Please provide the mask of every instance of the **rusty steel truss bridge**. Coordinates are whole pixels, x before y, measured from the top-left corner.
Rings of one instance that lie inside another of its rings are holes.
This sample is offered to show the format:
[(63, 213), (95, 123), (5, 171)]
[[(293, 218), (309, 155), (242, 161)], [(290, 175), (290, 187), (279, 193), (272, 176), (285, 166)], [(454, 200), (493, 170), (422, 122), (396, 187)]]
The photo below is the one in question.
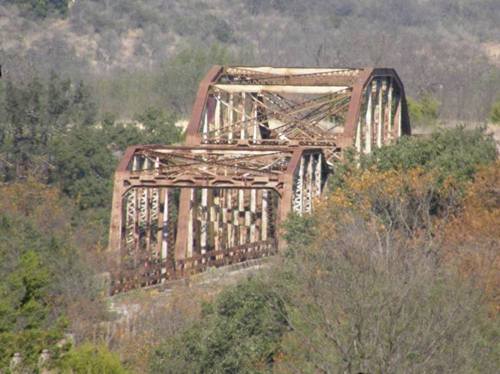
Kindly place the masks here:
[(370, 153), (374, 148), (389, 144), (404, 134), (411, 134), (404, 89), (400, 79), (393, 69), (379, 68), (290, 68), (214, 66), (201, 82), (186, 132), (185, 146), (137, 145), (127, 149), (115, 173), (109, 243), (109, 253), (113, 261), (112, 293), (159, 284), (169, 280), (183, 278), (211, 267), (218, 267), (272, 255), (285, 246), (279, 234), (281, 224), (291, 212), (301, 215), (312, 212), (316, 202), (325, 189), (328, 176), (335, 176), (335, 164), (341, 159), (343, 150), (353, 148), (360, 153)]

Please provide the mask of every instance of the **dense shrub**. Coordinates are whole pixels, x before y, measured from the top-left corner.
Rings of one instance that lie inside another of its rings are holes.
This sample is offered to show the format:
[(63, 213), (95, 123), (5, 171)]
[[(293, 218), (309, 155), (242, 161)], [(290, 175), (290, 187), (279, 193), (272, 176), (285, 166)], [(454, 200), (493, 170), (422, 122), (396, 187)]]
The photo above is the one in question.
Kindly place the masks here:
[(493, 105), (490, 114), (490, 118), (491, 122), (498, 125), (499, 123), (500, 125), (500, 99), (498, 99)]
[(364, 166), (377, 168), (379, 170), (397, 170), (402, 171), (417, 167), (421, 167), (426, 171), (434, 170), (438, 173), (441, 179), (452, 177), (462, 181), (472, 179), (475, 172), (480, 166), (493, 162), (496, 158), (496, 152), (495, 141), (490, 136), (486, 135), (484, 129), (465, 130), (462, 126), (454, 129), (439, 130), (425, 137), (403, 137), (394, 145), (386, 146), (376, 150)]
[(61, 361), (56, 367), (65, 373), (82, 374), (126, 374), (128, 372), (122, 365), (117, 355), (111, 352), (104, 346), (95, 346), (87, 343), (77, 348), (72, 350), (63, 357)]
[(216, 372), (221, 373), (245, 373), (264, 372), (270, 367), (279, 351), (280, 340), (287, 327), (284, 305), (279, 295), (258, 280), (249, 280), (223, 292), (214, 302), (206, 305), (204, 313), (199, 323), (194, 324), (174, 339), (166, 341), (156, 350), (152, 359), (151, 372), (156, 373), (177, 373), (181, 372), (198, 373)]
[(494, 343), (500, 332), (497, 319), (490, 317), (498, 312), (498, 250), (499, 209), (494, 187), (499, 180), (493, 141), (481, 130), (467, 131), (460, 129), (441, 131), (428, 138), (405, 138), (392, 147), (384, 147), (368, 158), (360, 160), (349, 154), (349, 161), (335, 169), (342, 177), (310, 216), (291, 215), (284, 226), (287, 249), (263, 283), (253, 281), (225, 291), (205, 308), (205, 313), (199, 320), (158, 347), (152, 359), (151, 372), (305, 372), (340, 372), (471, 373), (492, 372), (498, 364), (498, 346)]
[[(478, 373), (495, 371), (500, 356), (496, 342), (500, 332), (497, 316), (499, 310), (500, 263), (498, 259), (500, 212), (498, 201), (498, 164), (492, 163), (479, 168), (473, 179), (463, 182), (464, 193), (457, 197), (454, 183), (441, 183), (435, 171), (418, 168), (404, 170), (363, 170), (347, 178), (342, 188), (336, 189), (318, 208), (311, 217), (292, 217), (286, 226), (289, 247), (278, 278), (279, 289), (287, 303), (291, 331), (282, 338), (282, 359), (275, 366), (276, 372), (333, 372)], [(440, 201), (441, 210), (435, 210), (436, 198)]]
[(439, 116), (439, 110), (440, 104), (434, 97), (429, 94), (425, 94), (418, 100), (407, 97), (409, 114), (412, 126), (417, 127), (436, 127)]
[(50, 15), (66, 15), (68, 8), (68, 0), (6, 0), (6, 2), (14, 3), (18, 5), (24, 12), (28, 17), (37, 18), (44, 18)]
[[(497, 321), (488, 317), (481, 290), (471, 285), (470, 279), (461, 278), (452, 266), (448, 267), (440, 263), (434, 252), (428, 253), (429, 247), (439, 250), (430, 237), (418, 236), (406, 241), (389, 223), (381, 226), (376, 218), (367, 218), (350, 211), (343, 211), (342, 215), (327, 215), (322, 211), (317, 213), (317, 228), (315, 239), (306, 246), (296, 247), (293, 256), (288, 259), (281, 269), (286, 269), (281, 288), (287, 296), (291, 331), (282, 338), (282, 358), (274, 365), (276, 373), (294, 371), (306, 373), (322, 372), (447, 373), (477, 373), (494, 371), (498, 363), (498, 346), (494, 343), (500, 331)], [(342, 208), (333, 204), (328, 206), (328, 212)]]
[[(69, 313), (70, 306), (82, 305), (83, 299), (88, 304), (98, 300), (98, 289), (92, 279), (93, 271), (85, 265), (84, 257), (77, 250), (72, 239), (71, 216), (72, 203), (54, 188), (47, 187), (39, 183), (29, 181), (27, 182), (0, 186), (0, 284), (0, 370), (7, 368), (14, 353), (20, 353), (26, 370), (31, 370), (36, 366), (42, 349), (47, 349), (56, 357), (61, 348), (57, 347), (69, 325), (68, 316), (77, 319), (79, 315)], [(80, 308), (78, 312), (81, 318), (86, 318)]]

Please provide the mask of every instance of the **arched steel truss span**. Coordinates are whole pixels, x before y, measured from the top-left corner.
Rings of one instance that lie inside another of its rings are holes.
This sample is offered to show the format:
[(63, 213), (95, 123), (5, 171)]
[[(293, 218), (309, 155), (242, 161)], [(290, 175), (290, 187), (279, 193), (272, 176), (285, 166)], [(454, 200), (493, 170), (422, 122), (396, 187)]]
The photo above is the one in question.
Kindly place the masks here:
[(201, 82), (187, 129), (185, 146), (143, 145), (128, 148), (117, 169), (114, 184), (109, 247), (115, 265), (112, 274), (112, 293), (155, 284), (168, 280), (185, 277), (212, 267), (217, 267), (271, 255), (284, 246), (277, 229), (291, 211), (301, 214), (310, 213), (325, 187), (327, 179), (345, 148), (352, 147), (361, 153), (370, 153), (374, 148), (389, 144), (401, 136), (411, 134), (403, 85), (394, 69), (292, 68), (214, 66)]

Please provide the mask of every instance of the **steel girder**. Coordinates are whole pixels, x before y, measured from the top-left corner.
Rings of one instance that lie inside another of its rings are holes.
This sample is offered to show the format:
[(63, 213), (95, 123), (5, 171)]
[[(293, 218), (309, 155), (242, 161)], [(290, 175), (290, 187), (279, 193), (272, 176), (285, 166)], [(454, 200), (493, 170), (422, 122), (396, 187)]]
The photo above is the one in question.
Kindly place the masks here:
[(187, 130), (187, 144), (236, 144), (242, 141), (252, 144), (290, 144), (322, 146), (330, 166), (342, 148), (354, 146), (361, 152), (370, 153), (372, 148), (388, 144), (402, 135), (411, 133), (404, 88), (395, 70), (379, 68), (350, 69), (245, 67), (228, 67), (214, 66), (201, 83)]
[(109, 247), (115, 265), (112, 273), (113, 293), (187, 276), (210, 267), (217, 267), (274, 254), (285, 243), (279, 238), (278, 227), (291, 211), (302, 214), (311, 212), (343, 148), (354, 147), (359, 153), (370, 153), (374, 148), (389, 144), (404, 134), (411, 134), (403, 85), (393, 69), (272, 68), (268, 67), (226, 67), (214, 66), (201, 82), (186, 133), (186, 146), (167, 146), (147, 145), (128, 148), (115, 173)]

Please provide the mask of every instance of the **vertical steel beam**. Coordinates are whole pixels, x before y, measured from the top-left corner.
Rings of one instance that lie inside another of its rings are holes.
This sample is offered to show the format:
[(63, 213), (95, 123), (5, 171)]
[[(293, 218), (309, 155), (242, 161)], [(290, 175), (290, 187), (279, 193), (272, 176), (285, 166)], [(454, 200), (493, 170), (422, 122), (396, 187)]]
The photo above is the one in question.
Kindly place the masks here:
[(227, 214), (227, 235), (228, 233), (227, 241), (227, 245), (230, 247), (234, 246), (234, 238), (235, 232), (234, 234), (235, 229), (234, 225), (233, 210), (232, 198), (233, 190), (229, 189), (227, 192), (226, 200)]
[(220, 93), (218, 93), (216, 97), (216, 104), (214, 114), (214, 120), (215, 136), (217, 139), (220, 135), (221, 123), (221, 108)]
[(392, 141), (393, 137), (393, 122), (392, 111), (393, 89), (393, 80), (390, 76), (388, 79), (387, 107), (387, 139), (389, 143)]
[(252, 138), (255, 143), (258, 139), (258, 135), (260, 135), (258, 118), (258, 114), (257, 101), (258, 100), (254, 99), (250, 102), (252, 102), (252, 110), (251, 114), (252, 118), (252, 129), (253, 133)]
[(194, 232), (195, 231), (194, 224), (195, 217), (196, 199), (195, 189), (190, 187), (189, 191), (190, 197), (190, 201), (188, 214), (187, 231), (187, 241), (186, 256), (189, 257), (193, 256)]
[(167, 264), (168, 250), (169, 250), (168, 246), (169, 224), (169, 189), (165, 188), (160, 192), (163, 197), (163, 209), (161, 217), (161, 238), (159, 242), (161, 243), (161, 253), (162, 269), (162, 273), (165, 274), (167, 270), (166, 268)]
[(228, 128), (228, 140), (230, 143), (233, 139), (234, 116), (234, 97), (233, 93), (229, 93), (229, 104), (227, 109), (228, 113), (228, 123), (225, 124), (225, 127)]
[(247, 228), (245, 220), (245, 190), (241, 189), (239, 189), (238, 194), (238, 218), (239, 244), (241, 245), (245, 243), (246, 237), (246, 228)]
[(256, 225), (255, 221), (256, 217), (257, 199), (257, 190), (253, 188), (250, 192), (250, 204), (249, 221), (250, 222), (246, 223), (250, 225), (250, 237), (249, 241), (254, 243), (257, 239), (256, 238)]
[(202, 137), (202, 141), (205, 142), (207, 141), (208, 137), (209, 130), (208, 115), (208, 108), (206, 108), (203, 113), (203, 122)]
[(297, 173), (295, 176), (293, 196), (293, 211), (301, 216), (303, 212), (303, 199), (304, 177), (304, 156), (302, 156), (300, 160), (299, 168)]
[(377, 95), (378, 99), (377, 108), (377, 146), (378, 148), (382, 147), (383, 143), (383, 133), (384, 127), (383, 129), (384, 124), (383, 119), (383, 97), (386, 91), (385, 80), (379, 78), (377, 85)]
[[(144, 231), (145, 239), (145, 246), (144, 250), (145, 252), (143, 256), (146, 262), (150, 259), (152, 254), (151, 245), (151, 239), (152, 199), (152, 192), (153, 192), (151, 188), (144, 188), (141, 202), (142, 208), (142, 227)], [(144, 159), (143, 170), (150, 170), (150, 161), (147, 157)]]
[(315, 164), (315, 174), (314, 172), (315, 178), (315, 197), (320, 197), (322, 192), (322, 174), (323, 176), (322, 169), (322, 154), (318, 154), (317, 156), (317, 160)]
[(189, 220), (191, 208), (191, 191), (187, 188), (183, 188), (180, 192), (178, 215), (177, 226), (177, 235), (175, 247), (175, 260), (184, 260), (186, 257), (186, 250), (188, 246), (188, 232)]
[(362, 128), (362, 124), (361, 117), (358, 121), (356, 128), (355, 147), (357, 152), (360, 153), (361, 151), (362, 145), (361, 140)]
[(208, 223), (208, 191), (205, 187), (201, 191), (201, 215), (200, 240), (201, 254), (206, 253), (207, 249), (207, 245)]
[(261, 240), (265, 242), (268, 238), (268, 221), (269, 215), (268, 217), (269, 209), (269, 194), (268, 190), (263, 190), (262, 195), (262, 210), (261, 215), (262, 213), (261, 224)]
[(305, 186), (305, 195), (304, 212), (309, 213), (313, 212), (312, 211), (313, 188), (313, 158), (312, 154), (311, 154), (307, 156), (306, 182), (304, 188)]
[(220, 223), (221, 212), (221, 208), (220, 201), (221, 203), (220, 195), (213, 197), (213, 203), (212, 207), (213, 211), (212, 215), (213, 219), (213, 223), (214, 239), (213, 237), (214, 245), (214, 250), (219, 252), (220, 248), (220, 232), (221, 228)]
[(395, 120), (395, 127), (394, 129), (395, 133), (395, 137), (397, 138), (401, 137), (402, 133), (402, 98), (400, 94), (398, 94), (397, 99), (396, 109)]
[(367, 100), (367, 107), (365, 120), (366, 124), (365, 129), (365, 140), (364, 153), (371, 153), (372, 137), (372, 116), (373, 110), (372, 106), (373, 86), (373, 81), (367, 88), (368, 99)]
[(241, 114), (241, 119), (240, 123), (241, 123), (240, 139), (246, 139), (247, 137), (247, 128), (248, 126), (246, 120), (247, 122), (246, 109), (246, 94), (244, 91), (241, 95), (241, 102), (240, 106)]

